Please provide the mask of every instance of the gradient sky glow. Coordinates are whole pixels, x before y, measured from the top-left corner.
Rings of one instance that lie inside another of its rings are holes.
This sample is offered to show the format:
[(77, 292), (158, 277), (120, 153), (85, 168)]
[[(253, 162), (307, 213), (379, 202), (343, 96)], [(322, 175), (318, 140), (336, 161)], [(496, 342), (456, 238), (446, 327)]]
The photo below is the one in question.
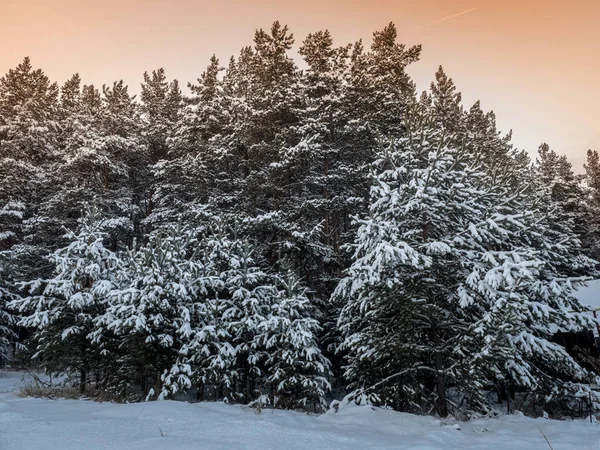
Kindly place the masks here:
[[(84, 83), (100, 85), (122, 78), (137, 93), (143, 72), (164, 66), (169, 78), (178, 78), (183, 85), (198, 78), (214, 52), (225, 65), (231, 55), (237, 55), (242, 46), (251, 45), (255, 28), (269, 28), (274, 19), (287, 24), (296, 38), (296, 48), (309, 32), (329, 28), (337, 46), (362, 38), (369, 46), (373, 31), (381, 29), (392, 20), (397, 26), (401, 43), (423, 45), (422, 60), (409, 69), (420, 89), (426, 89), (440, 63), (456, 83), (467, 107), (480, 98), (484, 110), (492, 109), (497, 113), (499, 127), (504, 131), (513, 130), (514, 144), (533, 153), (544, 140), (557, 152), (569, 155), (577, 171), (581, 171), (587, 149), (600, 147), (600, 0), (203, 0), (0, 0), (0, 73), (4, 74), (27, 56), (52, 79), (62, 83), (74, 73), (79, 71)], [(474, 8), (478, 10), (426, 26), (421, 26)]]

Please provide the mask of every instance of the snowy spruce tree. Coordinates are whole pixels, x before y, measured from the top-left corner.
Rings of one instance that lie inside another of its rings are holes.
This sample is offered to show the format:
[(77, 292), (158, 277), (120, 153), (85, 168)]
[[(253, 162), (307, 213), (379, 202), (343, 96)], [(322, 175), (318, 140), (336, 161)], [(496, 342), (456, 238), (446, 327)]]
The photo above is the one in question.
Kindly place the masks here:
[(150, 155), (150, 160), (154, 163), (166, 157), (168, 151), (167, 140), (172, 136), (181, 106), (182, 94), (177, 80), (167, 81), (165, 72), (162, 68), (154, 71), (150, 74), (144, 72), (144, 82), (141, 86), (140, 105), (142, 128), (142, 134)]
[(600, 261), (600, 164), (600, 157), (597, 150), (587, 150), (587, 161), (584, 165), (586, 186), (585, 193), (585, 203), (589, 214), (585, 223), (585, 227), (584, 234), (582, 238), (583, 244), (587, 251), (588, 256)]
[[(12, 359), (13, 353), (13, 346), (17, 336), (15, 332), (16, 318), (8, 308), (8, 303), (14, 299), (14, 294), (9, 291), (5, 286), (0, 285), (0, 369), (4, 368), (9, 364)], [(4, 280), (7, 274), (2, 262), (6, 255), (2, 252), (0, 255), (0, 280)]]
[(320, 409), (324, 406), (324, 396), (328, 389), (329, 361), (321, 354), (316, 337), (320, 330), (318, 322), (312, 317), (313, 309), (305, 290), (291, 274), (282, 277), (258, 264), (256, 248), (248, 241), (238, 235), (237, 227), (230, 229), (222, 224), (204, 231), (199, 245), (201, 268), (197, 282), (199, 296), (186, 310), (186, 316), (178, 333), (184, 343), (179, 360), (163, 378), (165, 382), (165, 394), (171, 394), (180, 389), (196, 385), (202, 389), (207, 385), (217, 389), (220, 395), (242, 402), (268, 399), (275, 406), (291, 408), (309, 407)]
[(16, 291), (13, 285), (18, 272), (15, 268), (14, 254), (12, 250), (12, 246), (17, 240), (17, 234), (23, 218), (23, 214), (25, 207), (24, 203), (10, 202), (0, 209), (0, 218), (4, 228), (0, 233), (0, 368), (6, 367), (12, 358), (13, 348), (13, 344), (17, 337), (15, 332), (16, 318), (8, 308), (8, 303), (16, 297)]
[[(170, 100), (165, 105), (169, 114), (169, 129), (165, 131), (165, 150), (160, 159), (153, 161), (152, 172), (154, 188), (152, 193), (150, 213), (145, 222), (157, 226), (176, 222), (185, 215), (187, 221), (194, 216), (193, 210), (197, 205), (219, 200), (220, 196), (214, 189), (215, 180), (219, 179), (219, 169), (212, 141), (217, 138), (223, 126), (227, 112), (223, 105), (221, 81), (217, 78), (221, 69), (218, 59), (213, 56), (209, 65), (199, 78), (197, 85), (189, 83), (188, 87), (193, 93), (188, 97), (176, 96), (171, 85), (171, 92), (163, 94)], [(166, 121), (161, 121), (164, 127)]]
[(169, 166), (170, 161), (176, 157), (170, 152), (169, 141), (175, 134), (182, 107), (182, 94), (177, 79), (168, 83), (164, 69), (159, 69), (145, 74), (142, 86), (140, 111), (141, 131), (143, 142), (147, 149), (146, 154), (149, 166), (144, 180), (145, 184), (144, 195), (141, 199), (141, 212), (144, 217), (142, 226), (147, 234), (155, 222), (163, 223), (173, 216), (174, 203), (178, 203), (186, 197), (185, 187), (180, 187), (181, 171), (186, 166), (177, 161)]
[(524, 184), (516, 192), (512, 184), (491, 183), (492, 177), (467, 145), (459, 145), (429, 110), (427, 96), (406, 118), (407, 137), (386, 142), (374, 167), (374, 186), (371, 191), (370, 214), (361, 220), (355, 246), (354, 262), (335, 293), (347, 301), (339, 318), (349, 356), (346, 374), (356, 392), (374, 394), (379, 401), (404, 409), (425, 409), (434, 400), (438, 414), (445, 416), (448, 411), (447, 389), (458, 389), (474, 409), (485, 407), (479, 393), (485, 385), (507, 379), (516, 385), (549, 393), (566, 388), (560, 380), (562, 375), (580, 381), (578, 388), (594, 380), (593, 376), (575, 362), (562, 346), (549, 342), (554, 330), (578, 329), (591, 323), (571, 293), (584, 279), (569, 272), (569, 258), (578, 254), (577, 239), (566, 230), (556, 234), (545, 211), (535, 210), (530, 188)]
[[(0, 78), (0, 212), (0, 246), (4, 249), (11, 248), (15, 256), (9, 275), (9, 280), (28, 278), (44, 275), (45, 264), (39, 264), (53, 249), (43, 241), (32, 237), (36, 232), (38, 224), (34, 217), (37, 210), (44, 201), (48, 185), (48, 169), (56, 158), (58, 147), (58, 130), (57, 111), (59, 90), (57, 84), (51, 82), (41, 69), (34, 69), (29, 58), (25, 57), (23, 62)], [(18, 217), (13, 213), (17, 211)]]
[(319, 323), (315, 318), (315, 309), (306, 289), (292, 270), (288, 269), (277, 278), (278, 295), (266, 319), (259, 327), (259, 333), (255, 340), (259, 346), (263, 347), (268, 355), (265, 364), (267, 368), (265, 383), (270, 385), (273, 393), (275, 406), (279, 403), (284, 407), (319, 410), (325, 407), (325, 397), (330, 388), (330, 363), (322, 354), (317, 337), (322, 331)]
[(32, 345), (36, 346), (34, 357), (50, 373), (74, 373), (79, 376), (81, 392), (85, 390), (86, 384), (90, 382), (92, 374), (96, 375), (96, 379), (105, 374), (99, 346), (92, 344), (91, 335), (94, 331), (94, 320), (104, 312), (108, 305), (109, 294), (114, 289), (116, 276), (121, 267), (119, 257), (104, 246), (106, 234), (98, 230), (98, 218), (94, 209), (90, 208), (81, 221), (80, 229), (76, 232), (69, 232), (67, 238), (70, 242), (67, 246), (56, 251), (50, 259), (54, 266), (53, 276), (48, 279), (40, 279), (22, 283), (23, 297), (14, 300), (9, 304), (22, 316), (19, 321), (19, 326), (37, 329)]
[(189, 321), (189, 307), (196, 295), (195, 285), (197, 268), (192, 257), (195, 250), (195, 241), (191, 232), (182, 227), (172, 226), (156, 232), (146, 244), (131, 250), (122, 256), (124, 266), (115, 275), (118, 287), (111, 291), (106, 310), (95, 318), (94, 340), (115, 363), (109, 387), (120, 395), (126, 397), (135, 396), (136, 389), (141, 388), (144, 397), (152, 390), (157, 393), (161, 390), (160, 377), (164, 371), (171, 368), (177, 357), (181, 343), (176, 333), (183, 326), (181, 321)]

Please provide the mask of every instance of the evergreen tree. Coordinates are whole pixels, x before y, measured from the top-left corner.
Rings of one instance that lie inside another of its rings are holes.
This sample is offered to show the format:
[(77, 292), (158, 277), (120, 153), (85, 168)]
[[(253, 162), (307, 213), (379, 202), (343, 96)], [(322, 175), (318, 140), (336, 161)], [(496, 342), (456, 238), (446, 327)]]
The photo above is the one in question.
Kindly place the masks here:
[[(86, 204), (94, 203), (101, 212), (100, 225), (110, 236), (110, 245), (113, 250), (125, 245), (133, 232), (133, 196), (130, 178), (132, 155), (138, 147), (132, 136), (136, 131), (125, 131), (125, 124), (131, 124), (132, 118), (127, 116), (132, 106), (125, 86), (116, 82), (114, 90), (104, 89), (105, 98), (92, 86), (80, 86), (77, 74), (63, 86), (61, 100), (61, 115), (62, 143), (60, 157), (47, 171), (47, 195), (42, 202), (35, 218), (35, 240), (47, 243), (50, 250), (65, 244), (60, 231), (64, 228), (73, 228)], [(144, 173), (138, 165), (134, 170)]]
[(217, 225), (215, 229), (205, 232), (199, 245), (202, 268), (197, 283), (199, 295), (195, 302), (186, 309), (186, 317), (178, 334), (186, 341), (179, 360), (165, 377), (165, 395), (196, 384), (217, 386), (222, 393), (238, 401), (248, 402), (266, 396), (273, 400), (274, 396), (279, 398), (279, 406), (295, 408), (311, 404), (320, 409), (324, 406), (324, 397), (328, 388), (329, 362), (321, 353), (316, 338), (320, 326), (312, 316), (312, 307), (304, 289), (291, 274), (283, 278), (261, 267), (256, 260), (256, 249), (248, 242), (227, 231), (225, 227)]
[(303, 78), (306, 106), (299, 114), (300, 122), (296, 129), (301, 141), (287, 151), (282, 164), (289, 173), (290, 183), (284, 209), (287, 213), (286, 222), (296, 223), (296, 230), (290, 237), (288, 246), (295, 249), (294, 253), (288, 251), (289, 257), (293, 257), (294, 264), (308, 280), (319, 296), (327, 297), (331, 291), (331, 283), (342, 265), (340, 247), (345, 241), (350, 212), (361, 206), (361, 197), (356, 195), (362, 181), (357, 170), (352, 170), (355, 156), (349, 146), (349, 141), (345, 131), (347, 120), (342, 109), (346, 93), (345, 81), (348, 75), (349, 61), (349, 46), (334, 48), (329, 31), (309, 34), (299, 51), (308, 65)]
[(559, 156), (545, 144), (539, 146), (536, 170), (539, 181), (548, 191), (548, 195), (554, 209), (553, 214), (557, 227), (568, 226), (577, 236), (582, 243), (584, 250), (588, 255), (592, 254), (591, 246), (596, 245), (590, 241), (588, 225), (593, 221), (589, 207), (586, 201), (586, 194), (582, 183), (585, 176), (575, 174), (570, 163), (564, 155)]
[(266, 376), (263, 382), (272, 386), (272, 390), (278, 398), (278, 402), (287, 407), (307, 409), (312, 407), (318, 410), (326, 407), (325, 397), (330, 388), (330, 363), (323, 355), (316, 337), (321, 330), (306, 288), (302, 286), (296, 275), (289, 268), (278, 280), (279, 293), (266, 319), (259, 327), (259, 334), (255, 339), (256, 345), (264, 348), (267, 355), (266, 363)]
[[(8, 309), (7, 304), (14, 298), (12, 293), (0, 284), (0, 370), (9, 364), (12, 358), (13, 348), (13, 343), (16, 339), (16, 334), (14, 330), (16, 322), (16, 319)], [(0, 264), (0, 279), (4, 279), (6, 272)], [(0, 254), (0, 262), (4, 257), (5, 255)]]
[(141, 127), (141, 133), (147, 149), (146, 155), (148, 167), (144, 169), (143, 190), (145, 196), (141, 198), (140, 212), (143, 217), (143, 232), (148, 232), (154, 222), (164, 222), (165, 218), (173, 214), (170, 204), (178, 201), (185, 193), (185, 189), (180, 189), (175, 192), (176, 180), (180, 180), (180, 172), (186, 165), (176, 165), (170, 168), (168, 160), (173, 158), (169, 151), (169, 140), (175, 135), (177, 122), (180, 116), (183, 99), (177, 80), (168, 83), (163, 68), (152, 72), (151, 76), (145, 73), (142, 86), (140, 111)]
[(15, 69), (11, 69), (4, 77), (0, 78), (0, 140), (2, 147), (2, 156), (29, 162), (36, 165), (46, 162), (56, 149), (53, 132), (57, 126), (55, 119), (59, 90), (57, 84), (51, 82), (41, 69), (33, 70), (30, 59), (26, 57)]
[(596, 260), (600, 260), (600, 222), (598, 218), (600, 217), (600, 158), (597, 151), (589, 149), (587, 153), (587, 162), (584, 166), (586, 173), (587, 190), (585, 195), (587, 208), (589, 214), (585, 224), (586, 228), (582, 237), (583, 245), (586, 250), (588, 255)]
[(406, 68), (420, 58), (421, 46), (415, 46), (408, 48), (403, 44), (397, 43), (397, 28), (391, 23), (382, 30), (373, 33), (373, 41), (369, 52), (363, 52), (362, 43), (358, 42), (353, 49), (348, 108), (347, 112), (352, 120), (354, 127), (363, 128), (376, 137), (380, 134), (397, 134), (402, 132), (402, 118), (406, 111), (407, 107), (413, 100), (415, 93), (415, 85), (406, 72)]
[(197, 294), (194, 284), (197, 265), (191, 257), (195, 249), (193, 236), (183, 228), (170, 227), (158, 233), (154, 234), (146, 245), (131, 251), (124, 259), (124, 266), (116, 275), (119, 287), (111, 292), (108, 306), (105, 313), (97, 316), (95, 321), (97, 329), (94, 340), (99, 343), (106, 342), (103, 348), (106, 353), (111, 354), (115, 364), (111, 387), (121, 395), (128, 396), (134, 393), (133, 389), (141, 386), (144, 397), (153, 389), (156, 393), (161, 390), (160, 375), (176, 362), (181, 343), (176, 334), (181, 325), (182, 317), (189, 317), (188, 307)]
[(13, 256), (12, 245), (17, 235), (18, 227), (23, 217), (23, 212), (26, 206), (21, 203), (9, 203), (0, 210), (0, 218), (6, 228), (0, 232), (0, 368), (7, 366), (11, 359), (12, 353), (12, 345), (17, 337), (14, 330), (17, 319), (8, 308), (8, 303), (15, 298), (15, 294), (11, 291), (12, 283), (17, 275), (15, 268), (15, 262)]
[(36, 352), (34, 356), (47, 371), (56, 373), (77, 371), (80, 378), (80, 387), (82, 392), (89, 381), (88, 376), (92, 370), (100, 371), (103, 367), (99, 348), (91, 343), (90, 335), (94, 330), (93, 321), (107, 308), (109, 293), (115, 286), (115, 278), (121, 267), (121, 263), (118, 257), (104, 246), (103, 242), (106, 238), (106, 234), (98, 230), (96, 210), (91, 209), (81, 222), (81, 228), (77, 233), (71, 232), (67, 235), (70, 243), (67, 247), (57, 250), (51, 258), (55, 267), (53, 277), (49, 279), (31, 281), (21, 284), (26, 296), (11, 301), (11, 306), (23, 314), (18, 325), (38, 329), (34, 342)]
[[(44, 269), (40, 265), (40, 255), (44, 256), (48, 254), (46, 244), (31, 238), (38, 224), (33, 218), (43, 200), (47, 187), (47, 167), (56, 158), (58, 130), (58, 123), (56, 118), (58, 95), (58, 86), (50, 81), (41, 69), (33, 69), (29, 58), (25, 58), (23, 62), (0, 79), (0, 208), (4, 213), (0, 215), (0, 230), (4, 233), (10, 233), (10, 240), (6, 234), (0, 240), (3, 248), (13, 247), (15, 264), (8, 278), (13, 280), (22, 277), (35, 277)], [(18, 217), (6, 212), (19, 210)]]
[(193, 95), (185, 100), (185, 105), (179, 109), (166, 142), (168, 150), (163, 160), (157, 161), (153, 168), (153, 173), (156, 189), (153, 195), (153, 211), (147, 222), (158, 224), (172, 223), (178, 220), (199, 205), (209, 202), (211, 198), (218, 198), (214, 190), (214, 175), (218, 172), (215, 155), (212, 154), (210, 142), (216, 137), (223, 126), (224, 109), (221, 101), (222, 89), (218, 75), (221, 70), (218, 59), (213, 56), (210, 65), (198, 80), (198, 85), (187, 84)]
[(525, 183), (516, 192), (511, 183), (499, 183), (469, 151), (469, 145), (461, 146), (439, 126), (425, 102), (407, 120), (408, 136), (391, 143), (382, 153), (376, 165), (375, 185), (372, 189), (370, 215), (361, 221), (355, 246), (355, 260), (336, 292), (347, 301), (339, 321), (349, 353), (349, 365), (346, 373), (355, 388), (370, 388), (382, 402), (406, 409), (425, 406), (419, 400), (436, 398), (437, 410), (442, 417), (447, 414), (446, 394), (449, 386), (457, 388), (467, 396), (472, 407), (482, 408), (481, 388), (487, 383), (509, 380), (515, 385), (542, 390), (547, 393), (572, 388), (561, 383), (561, 375), (582, 382), (577, 389), (593, 381), (593, 377), (567, 354), (564, 348), (550, 341), (554, 329), (569, 330), (590, 326), (590, 319), (572, 295), (573, 288), (586, 279), (575, 276), (573, 269), (576, 264), (580, 274), (590, 273), (591, 263), (581, 257), (577, 239), (567, 227), (555, 231), (546, 210), (531, 207), (545, 200), (544, 191), (536, 197)]
[(433, 111), (440, 126), (450, 133), (459, 133), (461, 127), (464, 123), (463, 118), (463, 108), (461, 102), (462, 97), (460, 92), (457, 92), (453, 80), (446, 75), (441, 65), (435, 75), (436, 81), (431, 83), (430, 87)]
[(144, 82), (141, 86), (141, 104), (140, 108), (142, 123), (142, 133), (149, 149), (150, 158), (153, 163), (166, 158), (168, 150), (167, 140), (173, 135), (174, 129), (182, 103), (182, 94), (177, 80), (167, 81), (165, 72), (162, 68), (154, 71), (150, 74), (144, 72)]

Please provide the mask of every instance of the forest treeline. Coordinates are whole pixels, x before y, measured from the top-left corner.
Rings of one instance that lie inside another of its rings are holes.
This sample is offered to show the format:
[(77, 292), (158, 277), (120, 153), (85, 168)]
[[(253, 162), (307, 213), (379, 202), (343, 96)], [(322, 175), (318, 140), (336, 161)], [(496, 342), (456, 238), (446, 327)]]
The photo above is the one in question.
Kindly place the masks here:
[(26, 58), (0, 80), (0, 361), (29, 360), (53, 372), (65, 372), (78, 377), (82, 391), (101, 391), (121, 400), (168, 398), (183, 390), (212, 388), (219, 398), (310, 410), (326, 408), (332, 387), (346, 395), (344, 403), (368, 401), (400, 410), (443, 415), (457, 411), (488, 412), (489, 390), (526, 389), (545, 395), (547, 404), (584, 396), (600, 408), (598, 373), (550, 339), (556, 331), (594, 329), (594, 319), (573, 296), (574, 289), (597, 274), (600, 228), (600, 158), (590, 149), (584, 175), (575, 174), (570, 162), (543, 143), (534, 159), (511, 145), (511, 136), (497, 130), (494, 113), (463, 105), (458, 89), (440, 66), (429, 90), (420, 94), (405, 69), (419, 59), (421, 47), (400, 45), (393, 23), (373, 34), (372, 45), (335, 46), (328, 30), (308, 34), (298, 50), (306, 68), (300, 69), (290, 54), (295, 37), (276, 21), (270, 30), (257, 30), (253, 44), (225, 63), (213, 56), (199, 78), (184, 90), (161, 69), (144, 74), (138, 99), (121, 80), (100, 88), (84, 84), (77, 74), (60, 87)]

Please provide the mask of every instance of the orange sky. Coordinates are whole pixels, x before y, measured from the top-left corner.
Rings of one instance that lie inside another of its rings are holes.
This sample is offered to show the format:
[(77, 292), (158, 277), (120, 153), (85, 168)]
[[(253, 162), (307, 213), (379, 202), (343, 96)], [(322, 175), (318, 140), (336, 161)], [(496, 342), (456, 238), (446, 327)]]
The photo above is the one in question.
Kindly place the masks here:
[[(421, 89), (426, 89), (440, 63), (458, 86), (468, 107), (479, 98), (484, 108), (495, 110), (501, 130), (513, 129), (515, 145), (534, 152), (543, 140), (558, 152), (568, 154), (579, 172), (588, 148), (600, 149), (600, 0), (232, 0), (0, 0), (0, 74), (15, 66), (27, 55), (53, 79), (62, 83), (74, 72), (79, 72), (85, 83), (103, 84), (122, 78), (137, 92), (142, 73), (162, 66), (170, 77), (186, 83), (197, 78), (204, 69), (211, 54), (216, 53), (224, 63), (243, 46), (251, 44), (254, 28), (269, 28), (274, 19), (288, 24), (298, 43), (311, 31), (328, 28), (339, 45), (362, 38), (369, 42), (372, 33), (392, 21), (398, 26), (400, 40), (408, 44), (423, 44), (422, 60), (409, 69)], [(476, 7), (475, 11), (424, 27), (420, 26)]]

